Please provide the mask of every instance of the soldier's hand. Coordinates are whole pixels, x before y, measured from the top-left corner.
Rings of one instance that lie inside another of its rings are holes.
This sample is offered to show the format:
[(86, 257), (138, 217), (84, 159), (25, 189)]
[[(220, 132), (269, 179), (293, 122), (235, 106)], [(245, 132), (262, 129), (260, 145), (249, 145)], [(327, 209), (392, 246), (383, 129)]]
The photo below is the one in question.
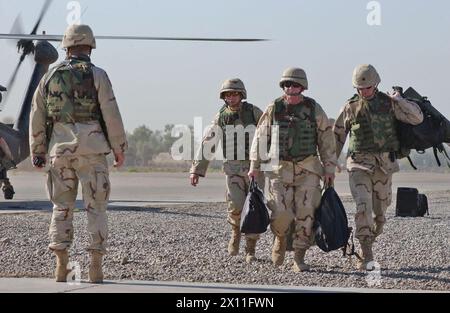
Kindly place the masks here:
[(196, 174), (191, 174), (190, 177), (191, 185), (195, 187), (198, 185), (200, 176)]
[(388, 93), (388, 95), (391, 99), (395, 101), (399, 101), (403, 99), (403, 98), (399, 91), (394, 91), (392, 94)]
[(115, 160), (114, 163), (114, 167), (119, 168), (122, 166), (123, 166), (125, 160), (125, 156), (123, 152), (119, 153), (115, 153), (114, 151)]
[(46, 163), (46, 158), (41, 156), (33, 156), (32, 160), (33, 166), (37, 168), (41, 168), (45, 167)]
[(260, 173), (260, 171), (258, 170), (253, 170), (249, 172), (248, 171), (248, 176), (251, 180), (253, 178), (257, 179)]
[(323, 178), (325, 187), (330, 187), (334, 186), (335, 176), (334, 172), (333, 174), (325, 174)]

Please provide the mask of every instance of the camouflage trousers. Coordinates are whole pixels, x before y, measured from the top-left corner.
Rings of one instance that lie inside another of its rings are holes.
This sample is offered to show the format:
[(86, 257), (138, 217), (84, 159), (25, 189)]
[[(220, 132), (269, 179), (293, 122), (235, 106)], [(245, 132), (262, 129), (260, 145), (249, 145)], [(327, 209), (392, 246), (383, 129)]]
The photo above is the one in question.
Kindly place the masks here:
[(270, 179), (268, 201), (269, 208), (272, 212), (271, 219), (271, 228), (274, 235), (282, 237), (288, 235), (289, 228), (293, 220), (295, 221), (295, 228), (293, 242), (293, 249), (308, 249), (313, 243), (312, 230), (315, 210), (320, 206), (321, 194), (320, 177), (310, 172), (296, 168), (293, 173), (284, 171), (278, 174), (270, 174)]
[[(226, 180), (227, 190), (226, 199), (228, 207), (228, 215), (227, 220), (232, 226), (236, 227), (240, 227), (241, 214), (249, 189), (250, 182), (246, 172), (242, 173), (236, 174), (230, 174), (226, 175)], [(264, 175), (260, 174), (257, 180), (258, 186), (264, 191), (265, 182)], [(246, 234), (246, 238), (251, 238), (258, 239), (260, 235), (254, 234)]]
[(392, 200), (392, 174), (386, 174), (376, 167), (373, 173), (362, 170), (353, 170), (349, 173), (350, 183), (350, 187), (353, 198), (356, 203), (356, 213), (355, 217), (356, 231), (356, 238), (362, 243), (370, 243), (374, 242), (376, 236), (381, 233), (376, 233), (376, 227), (381, 230), (386, 221), (385, 215), (386, 211)]
[(90, 244), (87, 250), (96, 250), (106, 254), (106, 246), (108, 234), (107, 217), (106, 211), (110, 193), (110, 186), (107, 162), (104, 154), (97, 155), (62, 157), (55, 157), (51, 158), (51, 165), (48, 174), (47, 188), (49, 197), (53, 204), (53, 213), (49, 231), (50, 241), (49, 249), (54, 250), (61, 250), (70, 248), (73, 240), (73, 216), (79, 181), (81, 185), (84, 204), (84, 208), (87, 213), (88, 221), (88, 232), (90, 236)]

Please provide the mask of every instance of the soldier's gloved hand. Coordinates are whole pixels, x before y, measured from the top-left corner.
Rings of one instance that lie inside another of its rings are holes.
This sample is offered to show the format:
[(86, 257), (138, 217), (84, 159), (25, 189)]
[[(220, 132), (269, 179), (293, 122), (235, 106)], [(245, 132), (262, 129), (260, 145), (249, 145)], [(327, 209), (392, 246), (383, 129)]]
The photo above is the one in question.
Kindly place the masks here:
[(336, 174), (325, 174), (323, 178), (325, 187), (327, 188), (330, 187), (334, 187), (335, 175)]
[(195, 187), (196, 187), (199, 182), (199, 178), (200, 176), (196, 174), (191, 174), (190, 177), (191, 185)]
[(403, 98), (400, 93), (401, 92), (396, 91), (395, 90), (392, 94), (388, 93), (388, 96), (393, 100), (398, 102), (399, 101), (403, 99)]
[(46, 163), (46, 161), (45, 157), (37, 156), (33, 156), (32, 161), (34, 167), (41, 168), (45, 167)]
[(255, 169), (256, 170), (249, 171), (248, 174), (249, 179), (255, 178), (254, 179), (258, 178), (258, 177), (260, 173), (260, 171)]
[(119, 168), (122, 166), (123, 166), (125, 159), (125, 154), (122, 152), (118, 153), (114, 152), (115, 159), (114, 163), (114, 167)]

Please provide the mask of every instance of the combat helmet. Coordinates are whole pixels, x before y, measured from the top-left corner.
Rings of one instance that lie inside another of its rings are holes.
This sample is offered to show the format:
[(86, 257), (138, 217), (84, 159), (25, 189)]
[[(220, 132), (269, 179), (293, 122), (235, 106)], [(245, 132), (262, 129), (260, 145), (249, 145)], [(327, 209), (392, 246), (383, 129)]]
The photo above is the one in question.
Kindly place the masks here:
[(295, 82), (303, 86), (306, 91), (308, 88), (308, 82), (306, 74), (304, 70), (300, 68), (289, 68), (284, 71), (281, 79), (279, 84), (281, 88), (283, 88), (284, 82), (291, 81), (291, 82)]
[(87, 25), (70, 25), (66, 30), (62, 42), (62, 48), (66, 49), (70, 47), (85, 45), (89, 46), (93, 49), (97, 48), (96, 47), (96, 41), (92, 29)]
[(365, 64), (357, 66), (354, 70), (352, 81), (354, 87), (357, 88), (367, 88), (375, 86), (377, 86), (381, 81), (379, 74), (373, 66), (369, 64)]
[(236, 78), (232, 79), (225, 80), (220, 90), (220, 99), (224, 99), (225, 98), (224, 94), (227, 92), (232, 91), (240, 92), (242, 96), (242, 99), (247, 99), (247, 92), (245, 88), (244, 84), (240, 79)]

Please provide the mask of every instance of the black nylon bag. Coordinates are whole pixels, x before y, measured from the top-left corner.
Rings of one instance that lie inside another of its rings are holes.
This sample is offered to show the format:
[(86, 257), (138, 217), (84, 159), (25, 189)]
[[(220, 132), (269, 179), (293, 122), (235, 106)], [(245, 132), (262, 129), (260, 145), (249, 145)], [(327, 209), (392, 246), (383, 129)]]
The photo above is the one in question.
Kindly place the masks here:
[(417, 217), (419, 214), (419, 201), (418, 203), (419, 196), (418, 189), (414, 188), (406, 187), (399, 187), (397, 190), (396, 213), (395, 217)]
[(418, 194), (418, 208), (419, 206), (418, 215), (424, 218), (425, 214), (429, 215), (429, 211), (428, 202), (427, 196), (423, 194)]
[(260, 234), (265, 233), (270, 222), (270, 219), (263, 192), (258, 186), (255, 180), (253, 178), (250, 184), (249, 191), (243, 209), (241, 213), (241, 233), (248, 234)]
[(407, 157), (415, 170), (416, 168), (409, 157), (410, 151), (414, 148), (417, 152), (422, 153), (427, 149), (432, 148), (438, 165), (441, 166), (441, 164), (437, 152), (441, 152), (448, 159), (450, 159), (443, 143), (450, 142), (450, 121), (436, 109), (433, 106), (427, 98), (422, 96), (410, 87), (404, 93), (401, 87), (394, 87), (394, 89), (398, 91), (407, 99), (416, 103), (420, 108), (424, 117), (423, 122), (417, 125), (411, 125), (397, 120), (397, 133), (400, 144), (400, 151), (397, 152), (397, 158), (401, 159), (402, 158)]
[(346, 247), (351, 233), (352, 229), (348, 227), (348, 221), (345, 209), (338, 195), (333, 187), (329, 187), (325, 191), (322, 196), (321, 202), (319, 207), (315, 213), (315, 219), (313, 229), (316, 243), (319, 248), (325, 252), (329, 252), (341, 248)]

